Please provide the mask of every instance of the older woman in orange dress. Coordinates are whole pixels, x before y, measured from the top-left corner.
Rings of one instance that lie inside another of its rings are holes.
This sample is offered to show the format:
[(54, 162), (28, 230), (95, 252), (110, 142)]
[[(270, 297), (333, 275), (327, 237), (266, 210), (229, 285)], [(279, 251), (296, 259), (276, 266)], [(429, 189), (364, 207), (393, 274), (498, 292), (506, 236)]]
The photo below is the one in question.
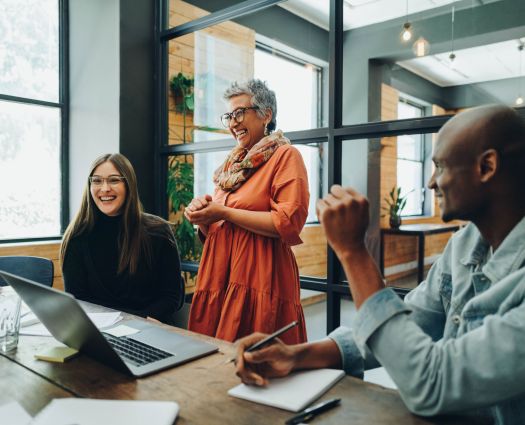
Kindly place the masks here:
[(225, 93), (224, 97), (229, 103), (229, 112), (220, 117), (238, 143), (214, 174), (215, 190), (213, 196), (205, 195), (193, 199), (184, 212), (190, 222), (199, 226), (199, 233), (205, 240), (189, 321), (189, 330), (231, 341), (257, 331), (270, 333), (295, 320), (300, 324), (287, 332), (280, 338), (287, 343), (306, 342), (306, 329), (301, 305), (298, 267), (291, 246), (302, 243), (299, 235), (306, 221), (309, 199), (307, 175), (302, 157), (280, 130), (272, 132), (276, 126), (276, 96), (261, 80), (251, 80), (243, 84), (234, 83)]

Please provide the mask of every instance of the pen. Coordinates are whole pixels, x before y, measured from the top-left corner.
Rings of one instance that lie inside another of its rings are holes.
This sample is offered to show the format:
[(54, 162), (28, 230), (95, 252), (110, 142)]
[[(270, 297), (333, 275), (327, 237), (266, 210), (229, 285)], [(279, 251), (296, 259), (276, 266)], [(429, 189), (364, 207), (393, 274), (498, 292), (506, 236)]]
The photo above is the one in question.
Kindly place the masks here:
[[(254, 344), (246, 349), (245, 352), (251, 352), (255, 351), (259, 349), (287, 331), (292, 328), (298, 325), (298, 321), (294, 321), (280, 329), (263, 339)], [(235, 358), (232, 358), (225, 362), (230, 363), (235, 361)]]
[(304, 422), (308, 421), (317, 415), (336, 406), (340, 403), (341, 399), (330, 399), (332, 400), (325, 401), (306, 409), (302, 412), (295, 416), (289, 419), (284, 423), (287, 425), (295, 425)]

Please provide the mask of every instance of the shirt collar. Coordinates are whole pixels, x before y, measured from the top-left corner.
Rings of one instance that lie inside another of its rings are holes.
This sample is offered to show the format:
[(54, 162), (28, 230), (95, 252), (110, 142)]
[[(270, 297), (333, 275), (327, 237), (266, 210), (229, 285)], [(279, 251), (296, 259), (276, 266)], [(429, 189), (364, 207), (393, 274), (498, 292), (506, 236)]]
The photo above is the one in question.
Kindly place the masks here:
[[(482, 268), (482, 272), (486, 276), (493, 282), (497, 282), (509, 274), (517, 270), (525, 261), (525, 244), (523, 244), (523, 239), (525, 235), (525, 217), (523, 217), (507, 236)], [(480, 265), (484, 260), (490, 247), (476, 228), (477, 237), (471, 245), (471, 247), (466, 249), (467, 254), (460, 260), (463, 265)]]

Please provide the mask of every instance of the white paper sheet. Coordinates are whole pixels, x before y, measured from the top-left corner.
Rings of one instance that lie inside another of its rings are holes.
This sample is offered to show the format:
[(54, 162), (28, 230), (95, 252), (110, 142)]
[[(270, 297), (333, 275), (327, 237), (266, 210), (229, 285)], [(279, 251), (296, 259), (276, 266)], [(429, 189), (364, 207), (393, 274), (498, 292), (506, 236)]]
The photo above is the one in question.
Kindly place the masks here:
[[(88, 315), (91, 320), (95, 325), (99, 329), (112, 326), (116, 323), (122, 319), (121, 312), (108, 312), (106, 313), (88, 313)], [(20, 335), (46, 336), (52, 336), (47, 329), (42, 323), (38, 323), (30, 326), (24, 327), (20, 329)]]
[(104, 424), (119, 425), (172, 425), (178, 415), (179, 407), (177, 403), (172, 401), (145, 401), (111, 400), (79, 399), (71, 398), (67, 399), (55, 399), (46, 406), (36, 417), (32, 425), (100, 425)]
[(116, 337), (120, 337), (132, 335), (137, 333), (141, 331), (139, 330), (126, 325), (118, 325), (118, 326), (110, 328), (111, 329), (104, 329), (104, 333), (110, 334)]
[(40, 323), (39, 319), (30, 311), (21, 316), (20, 325), (20, 327), (26, 327), (35, 324)]
[(4, 424), (15, 425), (29, 425), (32, 419), (31, 417), (19, 403), (15, 401), (12, 401), (2, 405), (0, 405), (0, 423)]

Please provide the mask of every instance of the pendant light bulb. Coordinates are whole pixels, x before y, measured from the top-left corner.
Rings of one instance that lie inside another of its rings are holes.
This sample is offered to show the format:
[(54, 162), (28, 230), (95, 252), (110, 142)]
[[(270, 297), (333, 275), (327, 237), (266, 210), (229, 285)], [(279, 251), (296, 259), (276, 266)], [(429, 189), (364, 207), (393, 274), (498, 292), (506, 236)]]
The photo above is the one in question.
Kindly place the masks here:
[(412, 28), (410, 23), (408, 22), (407, 22), (403, 25), (403, 29), (401, 33), (401, 38), (403, 42), (408, 42), (412, 37)]
[(421, 37), (419, 37), (414, 43), (412, 47), (414, 53), (416, 57), (421, 57), (426, 56), (429, 52), (430, 48), (430, 44), (429, 43), (425, 38)]
[(524, 101), (523, 97), (521, 96), (522, 95), (518, 96), (515, 102), (517, 106), (519, 106), (523, 105)]
[(412, 27), (409, 21), (408, 20), (408, 0), (406, 0), (406, 11), (405, 18), (406, 16), (405, 22), (403, 25), (402, 30), (400, 35), (402, 43), (403, 42), (408, 42), (412, 37)]

